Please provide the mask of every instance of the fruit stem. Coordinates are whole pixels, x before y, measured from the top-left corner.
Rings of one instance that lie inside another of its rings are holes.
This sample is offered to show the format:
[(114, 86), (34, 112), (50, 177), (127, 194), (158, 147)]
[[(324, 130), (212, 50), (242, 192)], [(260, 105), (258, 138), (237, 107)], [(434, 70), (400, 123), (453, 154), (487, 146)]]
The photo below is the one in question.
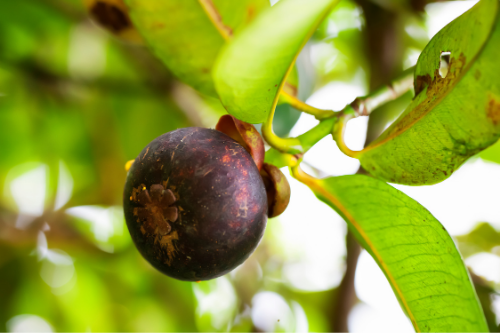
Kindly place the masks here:
[(262, 134), (265, 139), (272, 147), (281, 152), (294, 155), (299, 154), (304, 154), (318, 142), (323, 138), (330, 134), (338, 120), (337, 118), (331, 117), (331, 118), (320, 121), (319, 124), (308, 131), (294, 138), (279, 138), (272, 130), (272, 118), (263, 124), (262, 129)]
[(339, 120), (333, 129), (332, 134), (334, 140), (336, 141), (339, 148), (345, 155), (355, 158), (359, 158), (363, 150), (359, 151), (354, 151), (347, 147), (344, 139), (344, 135), (347, 123), (350, 120), (362, 116), (369, 116), (374, 110), (383, 105), (402, 96), (413, 88), (414, 66), (401, 74), (398, 78), (365, 96), (356, 98), (352, 103), (348, 105), (341, 111), (336, 114), (339, 118)]
[(320, 179), (314, 177), (303, 171), (300, 165), (302, 161), (302, 159), (300, 159), (296, 165), (290, 167), (290, 172), (293, 177), (299, 181), (313, 190), (319, 186)]
[(348, 148), (344, 140), (344, 134), (347, 122), (351, 119), (361, 116), (369, 116), (373, 110), (401, 96), (413, 88), (413, 80), (414, 66), (390, 83), (382, 87), (363, 97), (358, 97), (341, 111), (337, 112), (330, 110), (323, 110), (315, 108), (282, 91), (281, 96), (282, 100), (286, 102), (300, 111), (315, 116), (321, 122), (310, 130), (300, 136), (293, 138), (282, 138), (276, 135), (273, 131), (272, 123), (274, 118), (275, 107), (270, 113), (267, 120), (262, 124), (262, 134), (268, 144), (280, 152), (294, 155), (307, 152), (310, 148), (324, 137), (331, 134), (342, 152), (348, 156), (358, 158), (362, 151), (354, 151)]
[(291, 95), (284, 91), (281, 91), (280, 97), (282, 101), (288, 104), (298, 110), (305, 113), (312, 115), (317, 119), (320, 120), (334, 117), (335, 115), (334, 111), (330, 110), (324, 110), (316, 108), (306, 103)]
[(341, 116), (335, 126), (333, 127), (332, 134), (333, 139), (337, 142), (337, 145), (341, 152), (348, 156), (353, 158), (357, 158), (361, 151), (354, 151), (349, 148), (346, 144), (344, 139), (344, 135), (347, 123), (351, 119), (356, 118), (355, 112), (349, 104), (343, 111)]
[(349, 105), (354, 109), (356, 117), (361, 116), (369, 116), (374, 110), (383, 105), (398, 98), (413, 88), (414, 76), (414, 71), (415, 67), (411, 67), (405, 71), (399, 76), (388, 84), (381, 87), (366, 96), (357, 98)]
[(269, 112), (268, 118), (262, 125), (261, 131), (264, 138), (269, 145), (274, 148), (282, 152), (292, 154), (302, 153), (302, 148), (300, 140), (297, 138), (282, 138), (276, 135), (273, 130), (273, 122), (275, 110), (274, 106), (272, 110), (273, 111)]

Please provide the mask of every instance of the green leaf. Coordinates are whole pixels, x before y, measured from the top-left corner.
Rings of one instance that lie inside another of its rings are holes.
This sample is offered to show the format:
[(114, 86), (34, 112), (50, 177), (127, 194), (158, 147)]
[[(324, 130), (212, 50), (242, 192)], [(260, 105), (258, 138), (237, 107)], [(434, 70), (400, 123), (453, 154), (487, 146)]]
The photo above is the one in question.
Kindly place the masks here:
[(204, 93), (216, 96), (211, 75), (212, 66), (219, 51), (233, 32), (237, 32), (247, 24), (261, 11), (269, 6), (269, 2), (265, 0), (216, 0), (212, 2), (208, 0), (126, 0), (134, 24), (154, 52), (178, 78)]
[(298, 178), (311, 188), (318, 198), (328, 204), (342, 216), (359, 241), (374, 258), (386, 276), (399, 300), (402, 307), (412, 322), (416, 331), (453, 332), (488, 331), (484, 316), (463, 261), (453, 241), (443, 226), (423, 207), (417, 202), (384, 182), (362, 175), (335, 177), (320, 180), (301, 174)]
[(487, 323), (489, 327), (490, 332), (498, 332), (498, 327), (496, 319), (495, 308), (495, 301), (497, 293), (494, 288), (493, 283), (479, 276), (474, 274), (474, 272), (470, 272), (473, 283), (480, 302), (484, 312)]
[(500, 141), (497, 141), (497, 142), (488, 148), (481, 152), (478, 156), (485, 160), (492, 162), (494, 162), (500, 164)]
[(287, 93), (292, 96), (297, 96), (298, 94), (299, 78), (298, 69), (296, 65), (294, 65), (288, 74), (286, 82), (283, 87), (283, 91)]
[(495, 247), (500, 245), (500, 233), (488, 223), (482, 222), (475, 227), (475, 229), (468, 234), (456, 237), (457, 242), (461, 253), (466, 257), (467, 257), (479, 252), (489, 252)]
[[(223, 23), (231, 29), (233, 35), (237, 34), (259, 15), (264, 10), (270, 8), (270, 2), (267, 0), (241, 0), (237, 1), (231, 0), (212, 0), (215, 7), (219, 13)], [(198, 2), (204, 1), (207, 2), (207, 0), (198, 0)]]
[(323, 19), (338, 2), (338, 0), (317, 0), (313, 1), (299, 0), (282, 0), (270, 9), (263, 13), (228, 44), (224, 47), (216, 61), (213, 72), (215, 86), (223, 105), (229, 113), (241, 120), (251, 123), (260, 123), (265, 121), (268, 115), (275, 107), (287, 76), (291, 69), (298, 54), (304, 45), (314, 32)]
[[(500, 72), (500, 62), (498, 62), (498, 45), (500, 45), (500, 21), (497, 17), (498, 13), (498, 0), (481, 0), (478, 4), (448, 25), (435, 36), (420, 55), (415, 72), (415, 87), (416, 97), (405, 111), (380, 137), (359, 153), (358, 157), (363, 167), (378, 178), (395, 183), (415, 185), (432, 184), (440, 182), (448, 177), (467, 159), (495, 142), (500, 135), (500, 85), (498, 79)], [(439, 75), (441, 51), (451, 52), (451, 59), (447, 75)]]
[(281, 137), (287, 137), (293, 127), (297, 122), (300, 117), (301, 112), (297, 110), (288, 104), (281, 104), (276, 107), (274, 121), (275, 124), (273, 128), (275, 134)]

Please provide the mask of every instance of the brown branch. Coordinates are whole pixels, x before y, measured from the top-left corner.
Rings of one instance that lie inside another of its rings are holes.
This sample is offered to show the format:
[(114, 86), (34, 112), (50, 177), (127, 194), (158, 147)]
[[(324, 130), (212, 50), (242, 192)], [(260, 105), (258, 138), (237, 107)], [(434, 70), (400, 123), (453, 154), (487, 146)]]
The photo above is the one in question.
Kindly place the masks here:
[(162, 95), (171, 88), (172, 82), (171, 78), (166, 79), (148, 78), (142, 81), (134, 81), (120, 80), (109, 78), (101, 78), (94, 80), (85, 80), (52, 72), (34, 61), (25, 60), (17, 63), (0, 60), (1, 67), (18, 73), (40, 86), (56, 92), (65, 92), (64, 86), (73, 85), (101, 90), (110, 91), (115, 91), (128, 94), (146, 86), (150, 87), (154, 91)]
[(334, 332), (348, 332), (348, 317), (351, 310), (357, 301), (354, 285), (354, 279), (359, 255), (360, 255), (361, 248), (351, 231), (348, 231), (346, 238), (347, 255), (346, 262), (346, 272), (340, 284), (335, 306), (333, 308), (333, 314), (331, 315), (332, 327)]
[[(16, 213), (5, 210), (0, 207), (0, 246), (12, 249), (35, 249), (37, 246), (37, 238), (40, 231), (44, 229), (44, 225), (48, 224), (51, 229), (45, 231), (50, 248), (61, 248), (65, 250), (72, 249), (84, 250), (89, 254), (102, 257), (109, 257), (109, 254), (101, 250), (93, 243), (85, 237), (76, 229), (71, 221), (73, 218), (68, 217), (63, 211), (47, 211), (41, 216), (37, 217), (24, 229), (15, 228), (15, 222), (18, 217)], [(0, 267), (2, 262), (7, 260), (0, 260)]]

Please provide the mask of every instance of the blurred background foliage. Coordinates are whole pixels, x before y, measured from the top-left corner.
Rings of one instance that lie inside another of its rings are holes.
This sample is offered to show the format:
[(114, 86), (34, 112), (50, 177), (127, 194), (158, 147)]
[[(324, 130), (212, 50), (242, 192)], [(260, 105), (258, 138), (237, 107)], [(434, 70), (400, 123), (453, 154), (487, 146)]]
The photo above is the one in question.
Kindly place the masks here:
[[(137, 252), (125, 227), (121, 206), (126, 161), (134, 159), (144, 146), (157, 136), (180, 127), (195, 126), (213, 127), (224, 110), (217, 100), (201, 95), (177, 80), (146, 48), (119, 41), (90, 21), (81, 0), (19, 0), (0, 2), (0, 218), (0, 331), (38, 330), (55, 331), (331, 331), (338, 327), (336, 321), (348, 319), (339, 308), (346, 304), (344, 288), (355, 288), (341, 281), (345, 271), (355, 269), (357, 254), (353, 263), (346, 263), (346, 227), (335, 213), (314, 198), (308, 189), (292, 180), (292, 202), (287, 214), (270, 221), (263, 241), (253, 256), (236, 270), (219, 279), (198, 283), (180, 282), (157, 273)], [(431, 10), (423, 0), (343, 0), (322, 24), (298, 58), (299, 98), (321, 107), (340, 109), (354, 98), (387, 81), (416, 62), (418, 55), (437, 28), (429, 18)], [(483, 222), (455, 239), (464, 257), (475, 257), (475, 281), (492, 330), (498, 326), (500, 269), (500, 234), (497, 224)], [(402, 111), (413, 96), (408, 94), (376, 111), (358, 135), (370, 142)], [(310, 125), (310, 119), (287, 105), (279, 105), (275, 122), (276, 132), (283, 137)], [(378, 288), (366, 265), (355, 273), (366, 282), (357, 282), (355, 303), (373, 306), (363, 289)], [(317, 175), (353, 173), (359, 165), (339, 158), (347, 167), (331, 171), (311, 153), (312, 158), (306, 161)], [(364, 308), (357, 307), (351, 315), (349, 329), (356, 331), (356, 322), (371, 321)], [(500, 163), (499, 144), (482, 153), (484, 160)], [(396, 321), (395, 331), (412, 330), (398, 308), (403, 323)], [(449, 21), (469, 7), (470, 3), (465, 6), (445, 7), (459, 9), (443, 19)], [(333, 145), (329, 143), (318, 152), (326, 156)], [(335, 91), (348, 92), (342, 98)]]

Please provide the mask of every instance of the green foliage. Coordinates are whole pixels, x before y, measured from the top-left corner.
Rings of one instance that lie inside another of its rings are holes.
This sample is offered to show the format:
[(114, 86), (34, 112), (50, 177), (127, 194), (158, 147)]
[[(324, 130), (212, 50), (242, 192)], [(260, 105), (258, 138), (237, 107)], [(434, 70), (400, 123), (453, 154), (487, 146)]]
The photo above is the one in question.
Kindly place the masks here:
[(489, 331), (466, 269), (453, 241), (444, 228), (426, 209), (409, 197), (381, 181), (361, 175), (327, 178), (323, 180), (308, 180), (307, 183), (318, 197), (338, 212), (345, 220), (360, 242), (377, 262), (388, 279), (403, 308), (411, 320), (416, 330), (430, 332), (435, 331), (462, 332)]
[(479, 224), (468, 234), (457, 237), (458, 246), (461, 252), (464, 257), (468, 257), (476, 253), (483, 252), (490, 252), (494, 248), (500, 245), (500, 233), (488, 223), (483, 222)]
[(478, 156), (488, 161), (494, 162), (500, 164), (500, 142), (497, 141), (497, 142), (488, 148), (481, 152)]
[[(137, 253), (124, 226), (121, 206), (125, 164), (155, 137), (180, 127), (207, 126), (226, 111), (240, 119), (252, 123), (268, 122), (274, 114), (274, 133), (285, 138), (307, 105), (289, 105), (295, 101), (282, 96), (302, 97), (334, 81), (354, 82), (368, 87), (373, 45), (384, 41), (366, 41), (365, 10), (390, 8), (394, 17), (423, 26), (420, 14), (409, 13), (415, 2), (326, 0), (282, 0), (272, 7), (267, 0), (125, 0), (134, 24), (147, 43), (149, 49), (124, 44), (91, 24), (80, 0), (3, 1), (0, 7), (0, 179), (3, 192), (0, 208), (0, 330), (7, 331), (7, 322), (17, 315), (41, 315), (58, 331), (252, 331), (259, 329), (248, 312), (258, 291), (279, 292), (289, 310), (303, 307), (311, 331), (331, 331), (337, 320), (333, 306), (340, 294), (337, 288), (319, 292), (302, 292), (283, 283), (285, 261), (274, 247), (280, 224), (270, 222), (266, 236), (255, 255), (236, 271), (217, 280), (193, 284), (168, 279), (153, 270)], [(500, 164), (500, 94), (498, 54), (500, 23), (497, 0), (481, 0), (474, 8), (448, 25), (425, 47), (415, 68), (415, 99), (409, 91), (371, 113), (367, 141), (375, 140), (357, 156), (365, 169), (378, 179), (355, 175), (321, 180), (295, 175), (344, 218), (362, 246), (375, 258), (417, 331), (485, 331), (497, 328), (492, 303), (495, 287), (472, 274), (477, 296), (459, 252), (445, 229), (424, 207), (383, 181), (415, 185), (434, 184), (446, 179), (472, 155)], [(281, 167), (296, 167), (305, 152), (334, 131), (340, 117), (353, 110), (331, 113), (309, 132), (277, 142), (270, 139), (265, 161)], [(42, 182), (23, 189), (28, 199), (37, 185), (44, 187), (42, 210), (25, 230), (15, 224), (25, 216), (12, 194), (12, 181), (35, 169), (44, 171)], [(489, 223), (481, 223), (469, 234), (457, 237), (457, 245), (464, 258), (480, 252), (494, 252), (500, 245), (500, 233)], [(306, 43), (322, 48), (310, 65), (316, 77), (307, 82), (300, 76), (294, 62)], [(61, 207), (54, 208), (66, 168), (72, 183), (72, 194)], [(81, 213), (81, 209), (107, 219), (108, 237), (99, 235), (95, 218)], [(403, 45), (421, 50), (426, 39), (413, 40), (406, 28)], [(439, 73), (441, 52), (451, 52), (447, 74)], [(376, 140), (375, 136), (409, 104), (405, 112)], [(294, 330), (295, 322), (276, 324), (275, 330)], [(66, 274), (72, 278), (62, 287), (53, 284)], [(202, 95), (181, 84), (176, 78), (198, 90)], [(298, 95), (299, 81), (306, 92)]]
[[(500, 117), (499, 108), (500, 88), (497, 82), (497, 52), (500, 41), (500, 21), (497, 17), (498, 2), (493, 0), (482, 0), (472, 9), (454, 21), (438, 33), (427, 46), (419, 57), (415, 72), (415, 86), (416, 96), (406, 110), (381, 136), (362, 151), (358, 156), (364, 168), (380, 179), (395, 183), (414, 185), (434, 184), (446, 179), (468, 158), (494, 143), (500, 135)], [(451, 58), (447, 75), (440, 75), (440, 56), (443, 51), (451, 52)]]
[(215, 9), (219, 14), (213, 14), (213, 9), (210, 1), (195, 0), (179, 1), (167, 0), (126, 0), (132, 19), (136, 27), (144, 37), (154, 52), (176, 76), (200, 91), (209, 95), (216, 96), (211, 76), (212, 67), (219, 51), (233, 31), (238, 31), (262, 10), (269, 6), (268, 2), (263, 0), (227, 1), (214, 1)]
[(291, 106), (285, 103), (276, 106), (275, 120), (276, 124), (274, 127), (274, 130), (278, 136), (287, 136), (292, 128), (296, 123), (300, 116), (300, 112)]
[(318, 55), (319, 59), (315, 62), (315, 69), (317, 74), (315, 85), (322, 86), (334, 81), (352, 81), (355, 77), (361, 73), (369, 73), (369, 68), (364, 44), (363, 33), (359, 27), (363, 24), (362, 9), (353, 1), (344, 1), (339, 2), (335, 7), (323, 21), (314, 34), (311, 39), (312, 44), (320, 47), (322, 52)]
[[(334, 0), (322, 0), (311, 2), (306, 2), (299, 0), (282, 1), (261, 15), (221, 51), (214, 68), (213, 73), (216, 88), (222, 103), (229, 113), (242, 120), (251, 123), (263, 123), (274, 109), (278, 101), (280, 92), (298, 54), (321, 22), (338, 1)], [(282, 23), (277, 26), (276, 22)]]
[[(220, 47), (224, 44), (224, 40), (197, 1), (170, 1), (132, 0), (127, 2), (134, 24), (145, 38), (148, 44), (155, 45), (154, 51), (177, 76), (183, 78), (189, 84), (199, 90), (211, 95), (215, 95), (210, 74), (211, 67)], [(198, 51), (204, 49), (203, 53)], [(186, 62), (187, 57), (190, 61)]]
[(480, 302), (483, 309), (488, 326), (490, 332), (498, 332), (499, 330), (498, 323), (497, 325), (494, 305), (492, 300), (495, 296), (496, 292), (491, 283), (472, 273), (471, 274), (472, 280), (474, 284), (478, 298)]

